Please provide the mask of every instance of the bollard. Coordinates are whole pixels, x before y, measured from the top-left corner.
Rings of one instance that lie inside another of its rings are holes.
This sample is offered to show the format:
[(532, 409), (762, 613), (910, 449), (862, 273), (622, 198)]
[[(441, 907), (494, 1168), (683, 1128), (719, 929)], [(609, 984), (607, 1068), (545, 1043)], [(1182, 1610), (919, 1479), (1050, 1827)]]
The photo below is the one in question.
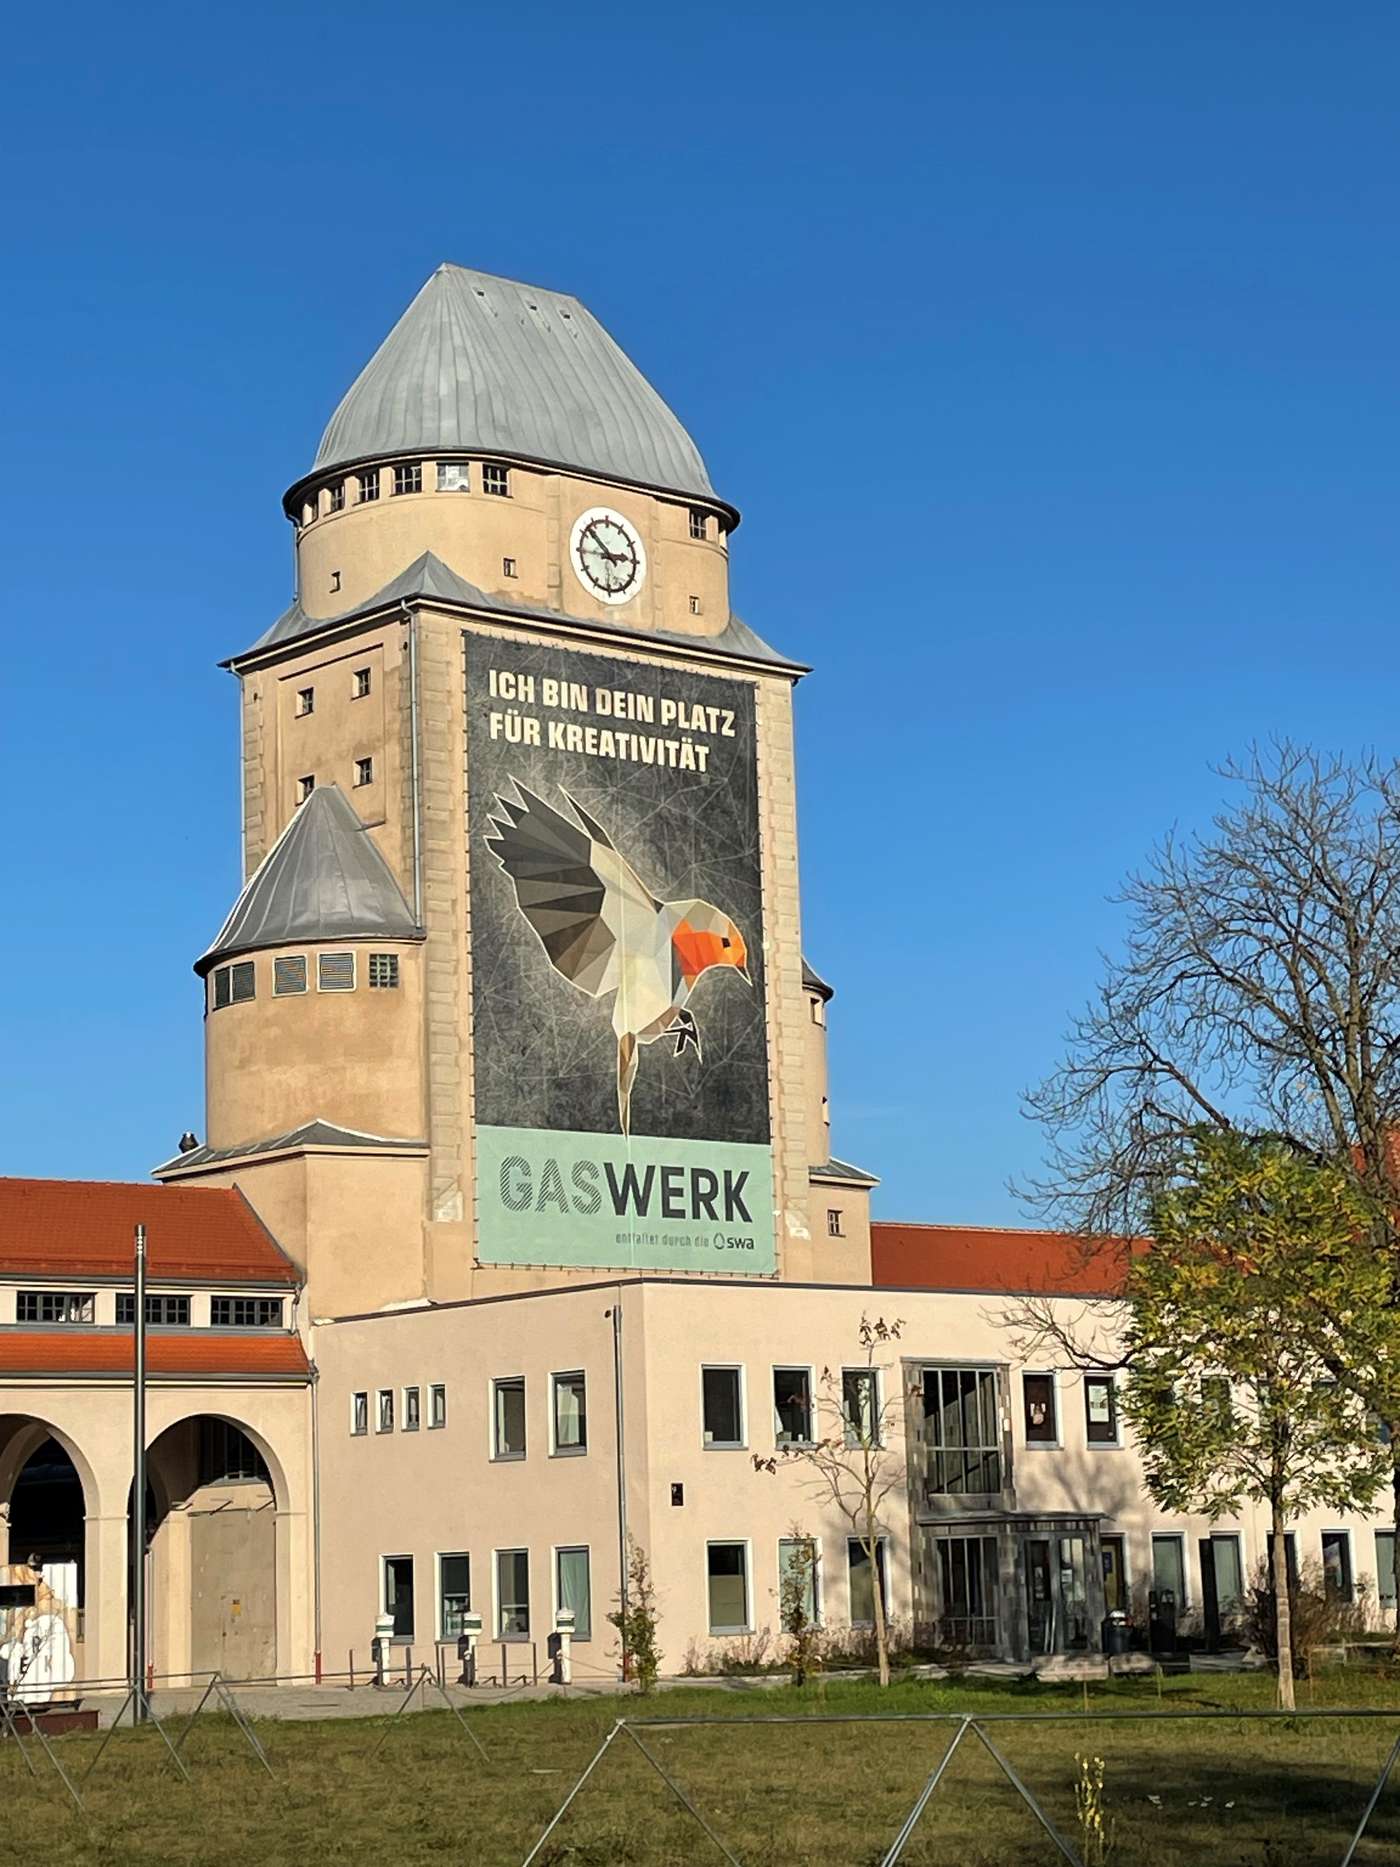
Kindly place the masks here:
[(555, 1633), (551, 1642), (553, 1663), (552, 1678), (554, 1683), (566, 1687), (572, 1684), (572, 1646), (576, 1617), (573, 1611), (560, 1609), (555, 1613)]
[(459, 1683), (472, 1688), (477, 1682), (477, 1663), (476, 1650), (482, 1624), (480, 1614), (468, 1612), (462, 1614), (460, 1621), (461, 1631), (458, 1640), (458, 1656), (463, 1665)]
[(374, 1685), (383, 1689), (388, 1683), (388, 1669), (391, 1657), (394, 1622), (392, 1613), (382, 1613), (376, 1618), (374, 1638), (372, 1644), (372, 1655), (374, 1671)]

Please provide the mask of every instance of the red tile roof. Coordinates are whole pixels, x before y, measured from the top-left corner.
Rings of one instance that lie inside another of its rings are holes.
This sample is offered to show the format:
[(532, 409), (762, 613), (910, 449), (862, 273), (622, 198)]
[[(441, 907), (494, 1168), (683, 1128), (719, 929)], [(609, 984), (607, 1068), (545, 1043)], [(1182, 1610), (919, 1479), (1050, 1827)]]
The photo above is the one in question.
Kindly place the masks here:
[(0, 1275), (126, 1277), (132, 1274), (134, 1225), (139, 1221), (147, 1227), (149, 1276), (159, 1282), (201, 1280), (222, 1283), (297, 1284), (299, 1274), (236, 1188), (0, 1178)]
[[(153, 1377), (241, 1376), (251, 1378), (287, 1376), (309, 1379), (309, 1364), (299, 1337), (281, 1330), (258, 1334), (225, 1333), (204, 1329), (194, 1329), (178, 1334), (147, 1334), (148, 1370)], [(37, 1329), (0, 1328), (0, 1375), (132, 1375), (133, 1342), (128, 1330)]]
[(955, 1291), (1101, 1296), (1118, 1294), (1122, 1288), (1129, 1248), (1123, 1240), (1084, 1239), (1064, 1232), (934, 1224), (874, 1222), (871, 1227), (873, 1284)]

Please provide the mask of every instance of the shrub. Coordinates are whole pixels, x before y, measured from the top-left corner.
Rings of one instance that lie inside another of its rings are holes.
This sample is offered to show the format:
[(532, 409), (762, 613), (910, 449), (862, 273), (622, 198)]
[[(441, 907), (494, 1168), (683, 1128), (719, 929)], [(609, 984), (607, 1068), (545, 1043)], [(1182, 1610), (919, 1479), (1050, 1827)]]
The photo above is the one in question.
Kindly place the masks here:
[[(1350, 1602), (1330, 1596), (1326, 1590), (1322, 1565), (1314, 1559), (1301, 1565), (1296, 1574), (1290, 1575), (1289, 1596), (1292, 1648), (1295, 1667), (1306, 1665), (1310, 1649), (1337, 1645), (1365, 1637), (1372, 1619), (1369, 1608), (1369, 1585), (1363, 1577), (1354, 1584)], [(1247, 1583), (1241, 1619), (1246, 1636), (1272, 1660), (1277, 1660), (1277, 1618), (1270, 1563), (1262, 1556)]]
[(640, 1694), (648, 1694), (654, 1689), (659, 1672), (661, 1654), (657, 1641), (657, 1616), (655, 1592), (646, 1552), (629, 1537), (627, 1557), (628, 1590), (625, 1601), (607, 1617), (619, 1636), (624, 1677), (635, 1678)]

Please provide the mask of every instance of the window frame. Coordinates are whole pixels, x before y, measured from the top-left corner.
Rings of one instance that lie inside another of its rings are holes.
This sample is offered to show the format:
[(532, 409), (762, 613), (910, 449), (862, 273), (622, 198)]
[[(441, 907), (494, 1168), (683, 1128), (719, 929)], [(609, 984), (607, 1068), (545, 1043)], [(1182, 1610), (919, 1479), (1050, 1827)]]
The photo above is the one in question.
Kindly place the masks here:
[[(713, 1638), (741, 1637), (753, 1633), (752, 1548), (750, 1538), (707, 1538), (705, 1543), (706, 1583), (706, 1619), (708, 1635)], [(713, 1578), (710, 1571), (710, 1552), (718, 1548), (730, 1549), (737, 1548), (743, 1552), (742, 1575), (744, 1590), (744, 1604), (745, 1622), (740, 1625), (716, 1626), (713, 1621), (710, 1587)]]
[[(465, 1614), (472, 1614), (473, 1583), (470, 1552), (464, 1550), (436, 1551), (434, 1555), (435, 1603), (435, 1627), (437, 1642), (444, 1643), (461, 1638), (460, 1633), (448, 1633), (446, 1629), (445, 1596), (443, 1581), (443, 1564), (447, 1561), (464, 1561), (467, 1567), (466, 1607), (461, 1611)], [(454, 1597), (461, 1592), (454, 1590)]]
[[(1396, 1586), (1395, 1554), (1396, 1540), (1395, 1528), (1376, 1528), (1373, 1533), (1374, 1539), (1376, 1597), (1378, 1608), (1395, 1611), (1400, 1595)], [(1390, 1592), (1388, 1596), (1382, 1592), (1382, 1574), (1381, 1545), (1383, 1539), (1388, 1539), (1390, 1546)]]
[[(481, 466), (481, 490), (484, 496), (511, 497), (510, 482), (511, 470), (509, 466), (494, 462), (483, 462)], [(493, 480), (498, 480), (499, 484), (492, 484)]]
[[(1357, 1582), (1352, 1533), (1350, 1529), (1333, 1526), (1324, 1526), (1319, 1532), (1319, 1552), (1322, 1564), (1325, 1597), (1342, 1605), (1351, 1605), (1356, 1601)], [(1326, 1548), (1328, 1540), (1334, 1538), (1340, 1541), (1344, 1554), (1346, 1577), (1346, 1592), (1333, 1597), (1327, 1586)]]
[(309, 800), (316, 787), (315, 773), (301, 775), (296, 779), (297, 789), (297, 801), (298, 805)]
[[(890, 1557), (888, 1533), (882, 1532), (877, 1537), (872, 1590), (878, 1586), (887, 1626), (890, 1618)], [(846, 1537), (846, 1568), (848, 1620), (852, 1628), (874, 1627), (874, 1596), (872, 1592), (872, 1611), (870, 1620), (857, 1620), (854, 1613), (851, 1585), (851, 1552), (853, 1548), (865, 1555), (861, 1539), (848, 1533)]]
[(352, 684), (351, 699), (355, 700), (371, 696), (372, 690), (372, 669), (368, 666), (352, 670)]
[(824, 1626), (824, 1547), (822, 1537), (811, 1534), (800, 1536), (780, 1535), (776, 1543), (778, 1620), (781, 1629), (782, 1589), (784, 1574), (783, 1552), (785, 1548), (805, 1543), (814, 1549), (814, 1557), (811, 1572), (813, 1606), (812, 1625), (817, 1628)]
[(692, 506), (689, 510), (689, 537), (695, 541), (708, 540), (708, 529), (709, 515)]
[[(186, 1293), (168, 1292), (148, 1292), (146, 1296), (146, 1329), (184, 1329), (192, 1327), (192, 1296)], [(135, 1320), (135, 1290), (121, 1290), (116, 1293), (115, 1321), (118, 1328), (132, 1328)], [(184, 1304), (184, 1320), (171, 1320), (161, 1315), (153, 1318), (150, 1312), (153, 1306), (162, 1306), (169, 1304)], [(124, 1318), (122, 1313), (124, 1306), (129, 1306), (131, 1314)]]
[[(470, 476), (471, 462), (438, 459), (435, 463), (435, 478), (434, 491), (438, 493), (471, 493)], [(459, 476), (453, 484), (445, 484), (445, 476), (449, 473)]]
[(382, 1554), (379, 1559), (380, 1586), (379, 1591), (379, 1611), (383, 1616), (392, 1613), (388, 1596), (388, 1566), (390, 1562), (406, 1562), (409, 1567), (411, 1610), (412, 1625), (407, 1633), (401, 1633), (396, 1626), (390, 1637), (392, 1642), (407, 1645), (412, 1643), (416, 1636), (417, 1605), (416, 1568), (415, 1558), (411, 1553), (400, 1551)]
[(354, 759), (354, 777), (352, 788), (367, 788), (375, 782), (373, 755), (365, 755)]
[[(746, 1385), (746, 1365), (742, 1363), (720, 1362), (702, 1362), (699, 1369), (701, 1445), (705, 1452), (743, 1451), (748, 1449), (748, 1415)], [(705, 1377), (707, 1373), (733, 1373), (737, 1378), (738, 1421), (739, 1437), (735, 1440), (715, 1440), (707, 1436), (705, 1420)]]
[[(284, 1297), (262, 1294), (252, 1295), (221, 1292), (211, 1295), (209, 1328), (259, 1332), (284, 1329), (286, 1314)], [(275, 1314), (270, 1308), (267, 1313), (270, 1319), (257, 1321), (215, 1320), (216, 1306), (223, 1304), (234, 1305), (240, 1303), (255, 1305), (276, 1305)]]
[[(428, 1384), (428, 1416), (425, 1430), (444, 1430), (448, 1422), (447, 1397), (447, 1383), (435, 1382)], [(437, 1404), (439, 1397), (441, 1401), (440, 1410)]]
[(847, 1408), (846, 1382), (849, 1375), (869, 1381), (872, 1398), (871, 1416), (873, 1431), (870, 1443), (870, 1450), (882, 1450), (884, 1443), (883, 1424), (883, 1386), (880, 1368), (866, 1364), (853, 1364), (841, 1367), (841, 1411), (843, 1444), (846, 1449), (857, 1449), (865, 1443), (861, 1437), (853, 1432), (851, 1418)]
[(842, 1239), (846, 1237), (843, 1224), (844, 1210), (839, 1207), (827, 1207), (827, 1234), (828, 1238)]
[[(1085, 1432), (1085, 1445), (1092, 1449), (1110, 1449), (1121, 1448), (1123, 1444), (1120, 1411), (1117, 1398), (1117, 1382), (1114, 1375), (1085, 1372), (1083, 1377)], [(1109, 1421), (1110, 1435), (1096, 1437), (1090, 1410), (1090, 1389), (1096, 1386), (1106, 1386), (1109, 1396)]]
[(389, 1387), (375, 1390), (376, 1399), (374, 1415), (375, 1425), (374, 1430), (377, 1435), (391, 1435), (395, 1429), (395, 1388)]
[[(554, 1457), (575, 1457), (587, 1455), (588, 1449), (587, 1373), (584, 1368), (551, 1372), (549, 1379), (549, 1419), (550, 1441), (549, 1456)], [(576, 1380), (582, 1383), (583, 1390), (580, 1411), (582, 1426), (582, 1441), (576, 1445), (561, 1445), (558, 1439), (558, 1411), (557, 1402), (560, 1382)]]
[[(350, 1437), (368, 1436), (370, 1419), (369, 1402), (370, 1390), (357, 1390), (350, 1393)], [(361, 1417), (361, 1403), (363, 1408), (363, 1424), (357, 1424)]]
[(374, 467), (360, 470), (356, 475), (358, 485), (357, 504), (372, 503), (380, 498), (381, 488), (380, 481), (381, 469)]
[(315, 711), (315, 690), (314, 685), (303, 688), (295, 689), (295, 703), (294, 718), (304, 718), (313, 715)]
[(587, 1576), (587, 1599), (588, 1619), (584, 1631), (580, 1631), (576, 1622), (572, 1637), (580, 1642), (591, 1642), (593, 1635), (592, 1609), (593, 1605), (592, 1582), (591, 1545), (584, 1544), (553, 1545), (551, 1563), (552, 1585), (552, 1615), (553, 1627), (557, 1629), (557, 1618), (562, 1606), (562, 1592), (560, 1570), (560, 1560), (561, 1556), (582, 1554), (585, 1560)]
[[(506, 1377), (494, 1377), (490, 1378), (488, 1425), (490, 1462), (495, 1463), (509, 1463), (522, 1462), (527, 1458), (529, 1437), (527, 1409), (528, 1393), (525, 1374)], [(497, 1398), (499, 1390), (519, 1387), (521, 1403), (522, 1444), (520, 1450), (503, 1452), (499, 1449)]]
[(414, 462), (401, 462), (394, 465), (391, 497), (398, 496), (405, 496), (422, 492), (422, 460)]
[(1103, 1581), (1102, 1550), (1103, 1542), (1114, 1542), (1118, 1547), (1120, 1558), (1120, 1579), (1124, 1603), (1131, 1604), (1132, 1570), (1130, 1560), (1131, 1540), (1125, 1530), (1115, 1530), (1104, 1532), (1100, 1530), (1100, 1574), (1101, 1586)]
[(400, 1430), (404, 1432), (419, 1432), (422, 1422), (422, 1393), (421, 1386), (417, 1384), (407, 1384), (402, 1387), (401, 1396), (402, 1409), (400, 1419)]
[[(770, 1365), (770, 1385), (775, 1445), (779, 1447), (809, 1448), (817, 1442), (816, 1370), (813, 1364), (782, 1363)], [(778, 1410), (776, 1390), (777, 1376), (781, 1374), (800, 1374), (806, 1377), (807, 1397), (807, 1436), (803, 1438), (783, 1438), (781, 1420)]]
[(1149, 1591), (1156, 1591), (1158, 1587), (1157, 1579), (1156, 1548), (1158, 1542), (1175, 1542), (1180, 1556), (1180, 1572), (1182, 1576), (1182, 1598), (1176, 1603), (1178, 1617), (1192, 1605), (1191, 1581), (1190, 1567), (1185, 1533), (1180, 1531), (1151, 1531), (1149, 1539)]
[(345, 510), (345, 480), (329, 484), (327, 488), (328, 497), (327, 516)]
[[(69, 1290), (35, 1287), (16, 1290), (16, 1326), (55, 1328), (78, 1327), (92, 1327), (96, 1325), (96, 1291)], [(65, 1309), (70, 1305), (86, 1305), (88, 1314), (76, 1316), (65, 1315), (24, 1317), (20, 1313), (27, 1299), (32, 1299), (37, 1310), (42, 1310), (45, 1299), (54, 1300)]]
[[(309, 991), (309, 972), (306, 954), (284, 954), (274, 956), (273, 967), (273, 996), (303, 996)], [(279, 969), (290, 967), (294, 969), (299, 964), (301, 968), (301, 985), (288, 985), (282, 982), (282, 974)]]
[[(1052, 1369), (1034, 1368), (1022, 1368), (1021, 1373), (1021, 1431), (1022, 1442), (1026, 1449), (1050, 1451), (1063, 1449), (1061, 1429), (1061, 1412), (1056, 1371)], [(1026, 1384), (1027, 1380), (1044, 1380), (1049, 1382), (1051, 1431), (1048, 1437), (1032, 1438)]]
[[(532, 1582), (529, 1546), (512, 1545), (492, 1548), (492, 1621), (495, 1641), (509, 1644), (527, 1642), (532, 1639), (533, 1617)], [(502, 1625), (503, 1601), (501, 1590), (501, 1557), (518, 1556), (525, 1558), (525, 1626), (523, 1630), (507, 1633)]]

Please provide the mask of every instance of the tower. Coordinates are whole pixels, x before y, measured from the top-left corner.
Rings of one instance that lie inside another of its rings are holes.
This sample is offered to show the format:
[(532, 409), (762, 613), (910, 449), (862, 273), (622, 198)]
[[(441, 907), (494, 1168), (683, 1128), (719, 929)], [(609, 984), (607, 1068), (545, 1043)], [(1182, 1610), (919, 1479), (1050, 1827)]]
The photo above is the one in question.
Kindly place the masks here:
[(730, 611), (727, 554), (739, 513), (716, 493), (690, 435), (576, 298), (446, 265), (430, 278), (334, 411), (311, 468), (284, 495), (297, 553), (294, 602), (253, 646), (230, 659), (242, 704), (244, 891), (197, 968), (206, 990), (207, 1130), (204, 1144), (158, 1169), (162, 1178), (236, 1182), (306, 1273), (313, 1314), (476, 1296), (634, 1271), (856, 1281), (869, 1277), (868, 1233), (839, 1240), (824, 1229), (834, 1162), (816, 1158), (825, 1046), (801, 960), (791, 702), (802, 667), (774, 651)]

